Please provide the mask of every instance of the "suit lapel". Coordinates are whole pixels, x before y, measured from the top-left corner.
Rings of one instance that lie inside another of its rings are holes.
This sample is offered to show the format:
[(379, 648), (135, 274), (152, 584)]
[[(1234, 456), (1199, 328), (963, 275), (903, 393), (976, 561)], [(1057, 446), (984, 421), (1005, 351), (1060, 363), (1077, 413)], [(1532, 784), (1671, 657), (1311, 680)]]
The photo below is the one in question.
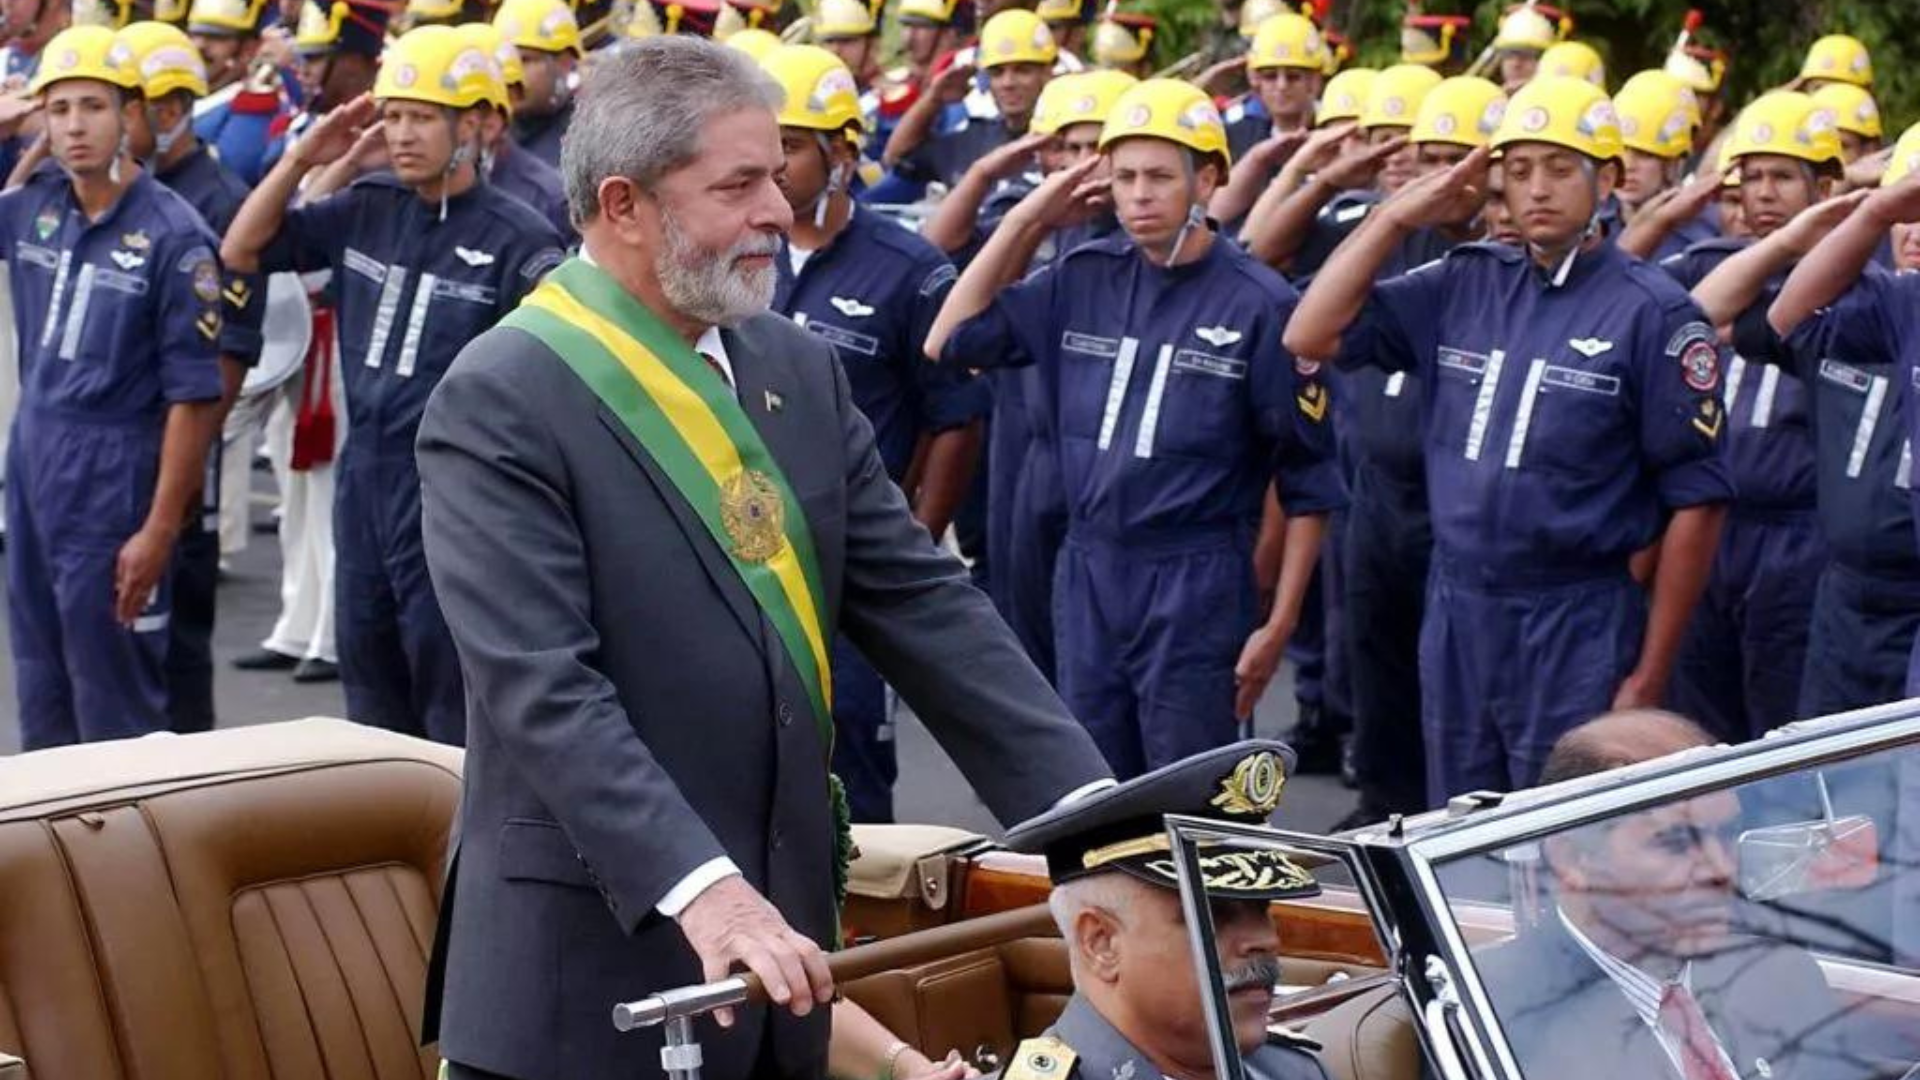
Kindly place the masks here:
[(792, 393), (777, 362), (734, 329), (723, 329), (721, 333), (743, 410), (774, 458), (788, 474), (789, 484), (793, 483), (791, 462), (797, 448), (788, 442), (797, 434), (797, 425), (787, 422), (788, 397)]
[(650, 455), (604, 404), (596, 401), (596, 412), (602, 424), (637, 465), (659, 493), (663, 503), (688, 539), (690, 548), (744, 630), (764, 650), (765, 642), (760, 611), (732, 563), (703, 521)]

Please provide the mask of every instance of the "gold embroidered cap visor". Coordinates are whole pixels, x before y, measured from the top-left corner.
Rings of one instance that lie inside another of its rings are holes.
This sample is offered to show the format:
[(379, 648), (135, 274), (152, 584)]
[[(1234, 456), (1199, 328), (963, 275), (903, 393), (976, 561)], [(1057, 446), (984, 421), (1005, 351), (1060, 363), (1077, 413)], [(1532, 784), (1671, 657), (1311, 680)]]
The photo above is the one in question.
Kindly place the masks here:
[[(1165, 831), (1164, 815), (1172, 814), (1244, 824), (1265, 824), (1275, 810), (1296, 755), (1286, 744), (1271, 740), (1249, 740), (1200, 754), (1083, 798), (1013, 827), (1004, 840), (1010, 850), (1045, 855), (1055, 885), (1097, 873), (1122, 872), (1156, 886), (1178, 888), (1178, 871)], [(1316, 895), (1321, 889), (1307, 868), (1283, 852), (1219, 844), (1201, 846), (1201, 872), (1210, 896), (1220, 899), (1276, 900)]]

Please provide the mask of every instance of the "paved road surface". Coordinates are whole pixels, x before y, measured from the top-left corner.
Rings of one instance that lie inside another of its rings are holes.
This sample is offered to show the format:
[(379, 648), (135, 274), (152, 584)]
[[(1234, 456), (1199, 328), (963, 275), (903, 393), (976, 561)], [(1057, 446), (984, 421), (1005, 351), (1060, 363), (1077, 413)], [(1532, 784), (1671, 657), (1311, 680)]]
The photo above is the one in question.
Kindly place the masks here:
[[(270, 628), (278, 610), (278, 544), (271, 534), (254, 534), (246, 551), (235, 557), (219, 594), (220, 611), (215, 643), (218, 720), (225, 727), (318, 715), (341, 716), (345, 710), (338, 684), (299, 685), (281, 673), (242, 672), (231, 668), (231, 659), (254, 648)], [(994, 821), (926, 730), (908, 715), (899, 726), (901, 777), (897, 787), (896, 806), (899, 820), (947, 824), (996, 834)], [(1354, 797), (1330, 778), (1314, 776), (1290, 780), (1279, 821), (1289, 827), (1320, 833), (1351, 809)], [(1260, 735), (1274, 735), (1292, 724), (1294, 709), (1290, 682), (1284, 677), (1271, 688), (1255, 721)], [(19, 743), (10, 652), (0, 656), (0, 754), (17, 752)], [(255, 507), (260, 522), (268, 521), (266, 507)], [(5, 638), (4, 620), (0, 620), (0, 640)]]

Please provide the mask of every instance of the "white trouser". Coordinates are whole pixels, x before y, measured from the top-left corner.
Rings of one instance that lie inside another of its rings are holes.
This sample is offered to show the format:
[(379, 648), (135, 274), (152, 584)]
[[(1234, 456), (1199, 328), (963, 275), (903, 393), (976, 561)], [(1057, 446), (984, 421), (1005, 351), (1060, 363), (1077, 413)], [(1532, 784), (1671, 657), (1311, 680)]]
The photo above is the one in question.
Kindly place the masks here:
[(244, 552), (250, 542), (251, 528), (252, 463), (265, 426), (272, 412), (279, 406), (285, 389), (284, 385), (274, 390), (242, 397), (236, 401), (224, 424), (221, 440), (219, 547), (222, 560)]
[[(279, 534), (282, 551), (282, 611), (263, 647), (284, 655), (337, 662), (334, 617), (334, 571), (333, 518), (335, 482), (333, 462), (296, 472), (290, 468), (294, 425), (300, 405), (303, 378), (293, 378), (269, 396), (277, 399), (266, 422), (266, 447), (282, 498)], [(335, 458), (345, 438), (346, 413), (337, 360), (331, 381), (335, 424)]]

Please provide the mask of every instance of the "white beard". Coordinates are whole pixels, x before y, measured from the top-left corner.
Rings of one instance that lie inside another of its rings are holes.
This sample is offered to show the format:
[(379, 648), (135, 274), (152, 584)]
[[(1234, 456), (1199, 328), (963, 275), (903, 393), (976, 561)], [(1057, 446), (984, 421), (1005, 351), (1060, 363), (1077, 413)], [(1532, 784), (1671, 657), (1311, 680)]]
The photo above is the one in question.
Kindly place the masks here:
[(743, 274), (734, 267), (739, 258), (752, 255), (778, 256), (779, 244), (776, 238), (758, 236), (740, 242), (721, 253), (696, 246), (670, 213), (662, 213), (667, 248), (657, 256), (655, 270), (668, 303), (685, 316), (708, 324), (731, 327), (770, 307), (778, 280), (772, 263), (750, 274)]

